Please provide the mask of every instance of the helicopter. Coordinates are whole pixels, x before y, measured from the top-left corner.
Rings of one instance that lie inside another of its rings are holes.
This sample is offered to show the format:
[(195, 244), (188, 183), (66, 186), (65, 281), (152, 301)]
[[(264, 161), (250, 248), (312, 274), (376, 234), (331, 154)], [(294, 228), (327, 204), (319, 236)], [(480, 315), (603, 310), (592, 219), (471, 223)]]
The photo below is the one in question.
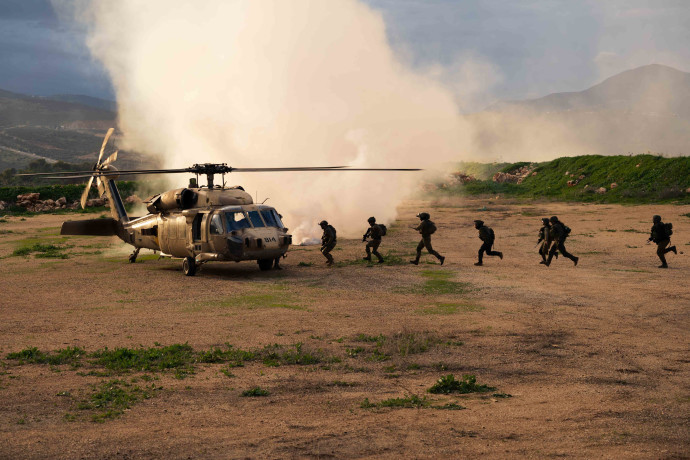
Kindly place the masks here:
[[(225, 186), (225, 175), (232, 172), (353, 171), (417, 171), (421, 169), (353, 168), (342, 166), (259, 168), (234, 168), (225, 164), (205, 163), (177, 169), (155, 169), (119, 170), (112, 165), (117, 159), (118, 150), (101, 162), (108, 141), (114, 130), (110, 128), (106, 133), (97, 161), (92, 170), (47, 173), (17, 174), (21, 176), (44, 176), (48, 179), (72, 179), (89, 178), (81, 198), (81, 207), (85, 208), (88, 195), (95, 178), (98, 193), (109, 202), (111, 217), (63, 222), (60, 235), (116, 236), (134, 247), (134, 251), (129, 257), (129, 262), (134, 263), (142, 247), (160, 252), (161, 257), (168, 257), (182, 260), (182, 270), (186, 276), (194, 276), (201, 265), (211, 261), (241, 261), (256, 260), (261, 271), (272, 269), (274, 260), (285, 255), (292, 243), (292, 237), (283, 223), (281, 214), (272, 206), (254, 203), (251, 195), (240, 186)], [(122, 175), (176, 174), (175, 173), (195, 174), (188, 187), (171, 190), (153, 196), (144, 201), (148, 214), (142, 217), (130, 217), (127, 213), (115, 181)], [(206, 175), (207, 186), (199, 186), (199, 175)], [(222, 175), (221, 185), (215, 185), (215, 175)]]

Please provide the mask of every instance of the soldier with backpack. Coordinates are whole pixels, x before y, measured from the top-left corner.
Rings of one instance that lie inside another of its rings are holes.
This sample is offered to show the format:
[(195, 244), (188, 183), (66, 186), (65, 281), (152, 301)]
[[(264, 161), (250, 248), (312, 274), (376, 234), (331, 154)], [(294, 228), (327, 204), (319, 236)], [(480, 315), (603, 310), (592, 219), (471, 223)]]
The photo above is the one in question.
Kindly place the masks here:
[(495, 232), (489, 227), (484, 225), (483, 220), (474, 220), (475, 227), (479, 232), (479, 237), (483, 243), (478, 252), (478, 261), (473, 265), (478, 266), (483, 266), (483, 254), (485, 253), (489, 256), (497, 256), (503, 260), (503, 256), (502, 252), (492, 251), (492, 247), (495, 240)]
[(553, 216), (550, 218), (551, 230), (550, 234), (553, 241), (545, 266), (549, 266), (554, 255), (559, 252), (565, 257), (573, 261), (575, 266), (578, 264), (579, 258), (567, 252), (564, 244), (568, 236), (572, 230), (560, 221), (557, 216)]
[(384, 259), (378, 251), (378, 247), (381, 245), (382, 236), (385, 236), (387, 229), (384, 224), (377, 224), (375, 217), (371, 217), (367, 220), (370, 226), (363, 236), (362, 242), (365, 242), (369, 236), (371, 239), (366, 246), (366, 255), (363, 259), (371, 262), (371, 256), (372, 252), (377, 258), (379, 264), (384, 262)]
[(670, 243), (670, 238), (673, 232), (671, 223), (663, 223), (660, 215), (653, 215), (653, 225), (650, 237), (648, 241), (652, 241), (657, 244), (657, 254), (662, 263), (658, 268), (668, 268), (665, 256), (666, 253), (671, 252), (677, 253), (676, 246), (667, 247)]
[(327, 260), (326, 264), (330, 266), (334, 263), (334, 259), (330, 253), (336, 246), (336, 231), (334, 227), (326, 222), (328, 221), (322, 220), (319, 224), (323, 231), (321, 253), (325, 256)]
[[(539, 231), (537, 245), (540, 245), (539, 252), (542, 258), (541, 264), (546, 264), (547, 256), (552, 243), (551, 232), (551, 227), (550, 223), (549, 218), (542, 218), (542, 227)], [(556, 252), (554, 257), (558, 258), (558, 253)]]
[(445, 260), (445, 257), (441, 255), (432, 248), (431, 241), (431, 236), (436, 230), (436, 226), (430, 219), (430, 214), (426, 212), (422, 212), (417, 215), (421, 221), (419, 225), (413, 229), (417, 231), (421, 234), (422, 238), (416, 249), (416, 260), (410, 260), (410, 264), (418, 265), (421, 255), (422, 249), (426, 247), (427, 251), (438, 259), (442, 266)]

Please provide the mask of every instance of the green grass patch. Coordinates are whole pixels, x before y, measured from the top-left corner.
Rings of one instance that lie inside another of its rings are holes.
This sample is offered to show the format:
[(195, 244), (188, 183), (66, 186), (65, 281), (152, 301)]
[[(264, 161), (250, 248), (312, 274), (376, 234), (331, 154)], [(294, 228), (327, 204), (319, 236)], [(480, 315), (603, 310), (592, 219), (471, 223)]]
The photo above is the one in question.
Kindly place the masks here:
[(304, 262), (302, 261), (298, 263), (298, 266), (303, 267), (310, 267), (314, 265), (314, 263), (310, 262)]
[(153, 384), (149, 387), (142, 388), (124, 381), (124, 380), (115, 380), (105, 381), (93, 386), (93, 392), (88, 400), (80, 402), (77, 409), (84, 410), (89, 410), (97, 412), (92, 417), (93, 422), (103, 422), (116, 418), (122, 414), (134, 404), (139, 401), (152, 397), (154, 390), (158, 389)]
[(473, 375), (463, 375), (462, 380), (456, 380), (453, 374), (449, 374), (438, 379), (438, 380), (433, 386), (428, 389), (428, 393), (439, 394), (459, 393), (463, 394), (472, 393), (484, 393), (497, 390), (496, 388), (481, 384), (476, 384), (476, 377)]
[(424, 279), (423, 284), (415, 286), (400, 289), (396, 290), (401, 293), (406, 293), (426, 295), (450, 295), (465, 294), (474, 290), (472, 283), (452, 281), (451, 279), (455, 274), (454, 272), (445, 270), (422, 270), (421, 275)]
[(11, 256), (28, 256), (34, 253), (36, 258), (45, 258), (66, 259), (70, 257), (62, 251), (68, 248), (65, 246), (59, 246), (51, 244), (35, 243), (34, 244), (23, 246), (14, 250)]
[(465, 407), (460, 405), (456, 403), (448, 403), (441, 406), (432, 406), (432, 408), (440, 410), (462, 410), (466, 409)]
[(82, 358), (86, 356), (86, 352), (82, 349), (78, 347), (69, 347), (50, 353), (45, 353), (34, 347), (30, 347), (18, 352), (6, 354), (6, 359), (19, 361), (20, 364), (43, 364), (56, 365), (67, 364), (78, 365)]
[(139, 371), (152, 371), (175, 370), (179, 376), (193, 371), (192, 366), (196, 356), (191, 346), (187, 344), (176, 344), (171, 346), (161, 347), (131, 349), (127, 348), (119, 348), (112, 350), (105, 348), (90, 355), (95, 359), (94, 364), (102, 366), (109, 370), (117, 372), (124, 372), (132, 370)]
[(241, 393), (241, 396), (246, 397), (264, 397), (269, 395), (270, 393), (269, 391), (258, 386), (253, 388), (246, 390)]
[(359, 406), (364, 409), (375, 408), (425, 408), (430, 406), (430, 402), (424, 397), (420, 398), (419, 396), (413, 394), (402, 398), (391, 398), (375, 403), (370, 402), (367, 397)]

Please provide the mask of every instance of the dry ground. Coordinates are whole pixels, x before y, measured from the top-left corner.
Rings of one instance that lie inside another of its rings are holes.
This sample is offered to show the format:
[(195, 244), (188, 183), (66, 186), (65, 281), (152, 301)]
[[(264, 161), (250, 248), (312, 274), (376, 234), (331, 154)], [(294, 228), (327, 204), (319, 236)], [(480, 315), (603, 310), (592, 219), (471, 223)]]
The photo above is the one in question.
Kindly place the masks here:
[[(684, 252), (690, 249), (690, 220), (687, 207), (525, 203), (475, 199), (441, 203), (408, 203), (399, 210), (403, 217), (384, 240), (382, 252), (393, 251), (405, 262), (413, 252), (418, 236), (408, 228), (419, 208), (429, 209), (439, 228), (433, 244), (448, 259), (442, 267), (424, 255), (429, 264), (368, 266), (355, 261), (363, 254), (361, 242), (342, 239), (334, 254), (340, 265), (326, 269), (317, 247), (294, 247), (280, 271), (260, 272), (255, 264), (208, 264), (194, 277), (183, 277), (179, 261), (149, 259), (130, 265), (122, 243), (99, 237), (58, 237), (58, 227), (65, 216), (12, 217), (0, 224), (0, 435), (0, 458), (281, 458), (304, 457), (437, 458), (481, 455), (494, 458), (529, 457), (686, 458), (690, 455), (689, 254), (669, 255), (670, 270), (658, 270), (654, 247), (645, 245), (653, 213), (675, 224), (674, 243)], [(152, 347), (186, 343), (198, 351), (229, 344), (246, 349), (302, 343), (302, 349), (322, 358), (320, 363), (268, 365), (258, 360), (234, 368), (227, 362), (194, 364), (193, 373), (136, 370), (113, 374), (86, 357), (79, 366), (22, 363), (6, 356), (33, 346), (45, 352), (77, 346), (91, 353), (101, 349)], [(563, 257), (548, 268), (541, 266), (534, 246), (541, 217), (557, 214), (574, 231), (566, 246), (582, 259), (577, 267)], [(88, 404), (100, 383), (116, 379), (149, 392), (151, 397), (134, 402), (123, 414), (94, 423), (105, 410)], [(446, 374), (475, 374), (478, 382), (498, 388), (486, 393), (434, 395), (425, 391)], [(471, 221), (479, 216), (495, 229), (504, 260), (487, 257), (484, 268), (473, 267), (479, 243)], [(36, 242), (69, 245), (67, 260), (11, 256), (16, 247)], [(414, 395), (427, 399), (416, 408), (361, 407), (366, 398), (371, 404)], [(263, 397), (242, 397), (242, 391), (259, 386), (270, 393)], [(440, 409), (454, 402), (464, 410)]]

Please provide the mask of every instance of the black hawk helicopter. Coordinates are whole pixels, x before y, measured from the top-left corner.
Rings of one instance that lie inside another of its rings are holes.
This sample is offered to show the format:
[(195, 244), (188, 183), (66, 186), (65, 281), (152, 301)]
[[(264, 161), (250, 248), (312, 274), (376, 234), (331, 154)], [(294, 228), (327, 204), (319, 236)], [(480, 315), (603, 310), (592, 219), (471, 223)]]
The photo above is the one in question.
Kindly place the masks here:
[[(236, 172), (348, 171), (417, 171), (421, 169), (351, 168), (342, 166), (263, 168), (236, 168), (221, 164), (195, 164), (189, 168), (168, 169), (117, 170), (113, 165), (117, 157), (117, 151), (101, 162), (104, 150), (114, 128), (110, 128), (105, 137), (96, 163), (91, 171), (79, 171), (25, 174), (17, 174), (24, 176), (44, 176), (51, 179), (66, 179), (89, 178), (80, 205), (85, 207), (90, 189), (95, 179), (100, 196), (108, 201), (112, 218), (65, 221), (61, 229), (61, 235), (116, 236), (135, 248), (128, 261), (134, 263), (141, 248), (159, 251), (162, 257), (181, 258), (184, 275), (193, 276), (201, 264), (211, 261), (234, 261), (257, 260), (260, 270), (270, 270), (275, 259), (284, 256), (293, 240), (275, 207), (253, 203), (252, 196), (240, 186), (225, 187), (225, 174)], [(171, 190), (154, 196), (145, 201), (149, 214), (137, 218), (128, 216), (115, 182), (121, 175), (175, 174), (188, 173), (195, 174), (197, 179), (193, 186)], [(197, 185), (199, 175), (206, 175), (206, 187)], [(214, 175), (222, 175), (222, 185), (215, 185)]]

